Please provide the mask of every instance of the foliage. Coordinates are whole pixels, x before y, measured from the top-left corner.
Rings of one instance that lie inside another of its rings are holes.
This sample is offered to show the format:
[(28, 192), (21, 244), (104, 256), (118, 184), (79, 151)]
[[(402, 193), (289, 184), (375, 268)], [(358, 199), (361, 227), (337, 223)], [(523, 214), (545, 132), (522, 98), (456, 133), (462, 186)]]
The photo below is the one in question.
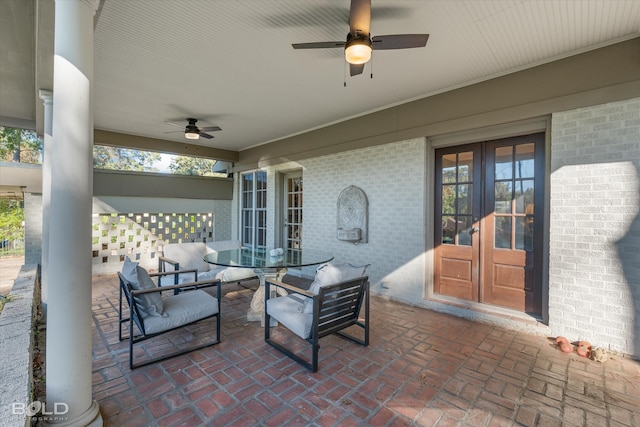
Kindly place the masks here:
[[(97, 169), (102, 169), (147, 172), (159, 172), (158, 165), (162, 159), (161, 155), (156, 152), (144, 151), (126, 148), (95, 145), (93, 151), (93, 166)], [(34, 131), (0, 126), (0, 161), (31, 163), (42, 163), (43, 143), (37, 136)], [(217, 160), (186, 156), (172, 156), (168, 169), (171, 174), (198, 176), (226, 176), (226, 174), (211, 171)]]
[(9, 127), (0, 126), (0, 161), (31, 163), (42, 163), (43, 142), (37, 136), (34, 131)]
[(20, 227), (24, 218), (24, 209), (19, 203), (13, 200), (4, 199), (0, 199), (0, 237), (6, 238), (10, 235), (5, 232), (5, 229), (10, 228)]
[(136, 150), (118, 147), (100, 146), (96, 145), (94, 148), (94, 159), (93, 163), (95, 169), (123, 170), (149, 172), (156, 172), (159, 170), (153, 165), (161, 159), (159, 153)]
[[(162, 162), (162, 156), (156, 152), (143, 151), (118, 147), (98, 146), (94, 146), (94, 168), (99, 169), (148, 172), (159, 172), (158, 164)], [(227, 175), (213, 172), (211, 171), (216, 162), (215, 160), (186, 156), (171, 156), (171, 162), (168, 167), (170, 173), (174, 174), (198, 176), (225, 176)]]
[(9, 295), (5, 295), (7, 296), (0, 296), (0, 313), (3, 310), (5, 303), (10, 302), (12, 299), (13, 301), (13, 296)]
[(169, 165), (169, 169), (172, 174), (203, 176), (218, 176), (219, 174), (212, 171), (213, 167), (217, 161), (215, 160), (195, 157), (181, 156), (176, 156)]
[(24, 238), (24, 230), (22, 226), (24, 219), (24, 209), (21, 204), (14, 200), (0, 199), (0, 248), (3, 253), (8, 251), (15, 241), (22, 241)]

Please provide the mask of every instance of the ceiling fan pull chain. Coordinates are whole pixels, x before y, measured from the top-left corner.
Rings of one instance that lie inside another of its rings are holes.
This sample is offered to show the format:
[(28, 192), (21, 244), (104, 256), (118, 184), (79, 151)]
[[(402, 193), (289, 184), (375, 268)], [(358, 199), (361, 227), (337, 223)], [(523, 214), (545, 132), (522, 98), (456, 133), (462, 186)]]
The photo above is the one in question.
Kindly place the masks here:
[(343, 87), (345, 87), (346, 89), (347, 83), (347, 69), (349, 66), (348, 62), (345, 61), (344, 76), (344, 83)]

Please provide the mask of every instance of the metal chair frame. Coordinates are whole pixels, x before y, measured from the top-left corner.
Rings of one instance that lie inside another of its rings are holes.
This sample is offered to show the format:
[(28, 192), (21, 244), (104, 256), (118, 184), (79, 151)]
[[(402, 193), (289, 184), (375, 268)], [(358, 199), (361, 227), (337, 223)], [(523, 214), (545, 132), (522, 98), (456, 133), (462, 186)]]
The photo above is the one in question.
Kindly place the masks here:
[[(317, 372), (318, 368), (319, 339), (323, 337), (334, 333), (361, 345), (368, 346), (369, 342), (369, 314), (370, 298), (368, 276), (321, 287), (319, 293), (315, 294), (288, 284), (274, 280), (265, 280), (265, 341), (270, 345), (308, 369), (313, 372)], [(310, 337), (305, 340), (311, 345), (311, 359), (305, 358), (285, 347), (271, 338), (271, 317), (266, 308), (266, 304), (276, 287), (282, 288), (313, 300), (313, 320)], [(363, 328), (363, 337), (361, 338), (343, 331), (344, 329), (354, 325)], [(364, 302), (364, 318), (360, 320), (360, 312)]]
[[(129, 339), (129, 366), (130, 370), (181, 355), (206, 347), (217, 344), (221, 341), (221, 324), (220, 320), (221, 304), (221, 283), (219, 279), (214, 279), (177, 285), (157, 287), (153, 289), (147, 289), (137, 290), (133, 289), (131, 283), (124, 278), (122, 274), (118, 272), (120, 284), (119, 303), (119, 327), (118, 336), (120, 341)], [(203, 317), (191, 322), (183, 324), (161, 332), (148, 335), (145, 330), (144, 320), (138, 307), (133, 298), (147, 293), (169, 291), (173, 290), (176, 294), (184, 290), (202, 289), (216, 286), (216, 295), (218, 307), (218, 313)], [(148, 360), (142, 363), (134, 364), (134, 344), (138, 343), (163, 334), (211, 318), (216, 318), (216, 335), (214, 339), (201, 344)], [(123, 318), (123, 294), (129, 307), (129, 317)], [(178, 273), (176, 271), (161, 273), (150, 273), (151, 278)], [(129, 335), (123, 337), (122, 325), (129, 321)], [(141, 335), (134, 335), (134, 322), (138, 329)], [(184, 270), (179, 273), (190, 272), (194, 270)]]

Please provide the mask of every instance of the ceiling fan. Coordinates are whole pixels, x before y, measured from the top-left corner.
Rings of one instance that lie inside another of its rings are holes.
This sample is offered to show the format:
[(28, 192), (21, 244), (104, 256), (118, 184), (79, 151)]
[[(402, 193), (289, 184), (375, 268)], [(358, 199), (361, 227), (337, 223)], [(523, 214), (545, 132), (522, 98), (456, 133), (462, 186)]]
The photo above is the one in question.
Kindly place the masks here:
[[(188, 123), (185, 128), (184, 132), (185, 138), (189, 139), (196, 140), (202, 137), (206, 139), (212, 139), (215, 137), (206, 132), (219, 131), (222, 129), (218, 126), (204, 127), (200, 128), (196, 125), (197, 119), (191, 118), (186, 118)], [(181, 127), (183, 126), (170, 121), (165, 122), (174, 126)]]
[(365, 65), (371, 57), (372, 50), (384, 50), (414, 48), (426, 46), (429, 34), (396, 34), (371, 37), (370, 33), (371, 13), (371, 0), (351, 0), (349, 23), (350, 29), (345, 42), (337, 41), (302, 43), (291, 44), (294, 49), (340, 48), (344, 47), (346, 60), (349, 64), (350, 75), (354, 76), (362, 73)]

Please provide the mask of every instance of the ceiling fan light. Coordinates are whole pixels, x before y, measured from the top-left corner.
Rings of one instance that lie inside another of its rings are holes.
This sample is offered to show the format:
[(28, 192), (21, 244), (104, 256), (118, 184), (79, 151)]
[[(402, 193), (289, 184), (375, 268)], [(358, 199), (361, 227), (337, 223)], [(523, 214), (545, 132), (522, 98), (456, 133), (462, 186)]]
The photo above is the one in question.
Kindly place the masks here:
[(193, 140), (195, 140), (199, 139), (199, 132), (191, 130), (187, 130), (186, 132), (185, 130), (185, 138)]
[(356, 38), (348, 41), (345, 48), (345, 57), (347, 62), (354, 65), (364, 64), (370, 60), (372, 50), (370, 40), (362, 38)]

